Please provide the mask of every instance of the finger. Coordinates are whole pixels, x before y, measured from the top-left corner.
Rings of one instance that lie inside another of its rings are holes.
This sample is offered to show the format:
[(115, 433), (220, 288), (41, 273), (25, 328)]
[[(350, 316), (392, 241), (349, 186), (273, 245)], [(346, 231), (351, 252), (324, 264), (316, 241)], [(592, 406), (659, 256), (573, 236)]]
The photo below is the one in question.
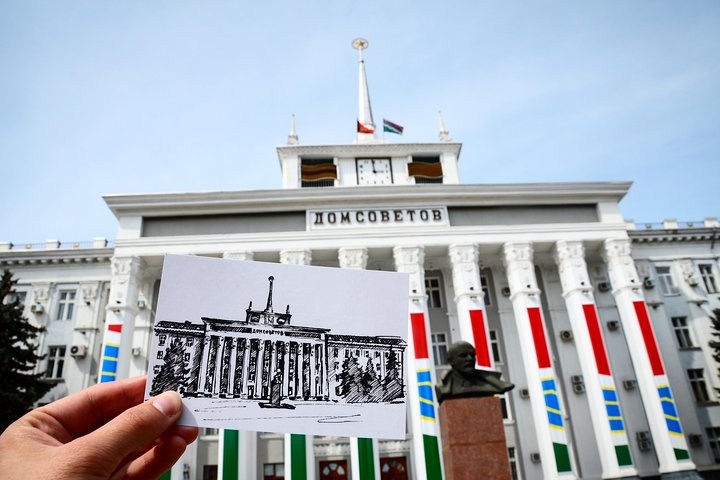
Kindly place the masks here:
[(129, 379), (95, 385), (89, 388), (52, 403), (37, 410), (51, 416), (56, 420), (67, 430), (71, 437), (77, 437), (94, 430), (130, 407), (140, 404), (144, 397), (146, 377), (142, 376)]
[(127, 464), (121, 466), (115, 473), (112, 478), (142, 479), (153, 478), (157, 478), (172, 467), (182, 455), (188, 444), (184, 438), (178, 435), (173, 435), (164, 438), (160, 443), (143, 455)]
[(140, 457), (159, 444), (165, 441), (170, 437), (175, 436), (181, 437), (188, 445), (194, 441), (197, 437), (199, 432), (198, 428), (178, 425), (173, 425), (158, 438), (154, 441), (147, 445), (139, 446), (122, 460), (119, 464), (122, 465), (128, 464), (132, 461)]
[(175, 392), (170, 391), (164, 393), (128, 410), (95, 431), (74, 441), (72, 445), (85, 460), (106, 467), (108, 471), (114, 471), (121, 461), (143, 446), (149, 445), (171, 428), (180, 415), (182, 406), (181, 397)]

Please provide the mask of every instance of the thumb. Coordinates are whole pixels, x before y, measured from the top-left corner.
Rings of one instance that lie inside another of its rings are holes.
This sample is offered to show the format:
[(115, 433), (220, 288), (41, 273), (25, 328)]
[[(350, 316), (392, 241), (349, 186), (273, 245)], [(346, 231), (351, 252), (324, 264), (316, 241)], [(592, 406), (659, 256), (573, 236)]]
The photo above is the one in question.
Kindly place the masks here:
[(132, 453), (152, 443), (174, 424), (180, 416), (182, 408), (182, 401), (180, 395), (173, 391), (167, 391), (143, 403), (125, 411), (109, 422), (95, 431), (80, 439), (83, 444), (78, 451), (93, 457), (93, 461), (106, 465), (112, 471), (127, 457)]

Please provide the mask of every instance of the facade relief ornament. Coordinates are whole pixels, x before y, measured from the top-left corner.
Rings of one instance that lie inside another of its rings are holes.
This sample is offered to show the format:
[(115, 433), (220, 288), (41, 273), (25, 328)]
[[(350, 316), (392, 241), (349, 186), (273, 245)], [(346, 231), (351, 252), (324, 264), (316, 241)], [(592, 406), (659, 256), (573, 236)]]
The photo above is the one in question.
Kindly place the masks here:
[(416, 301), (424, 297), (425, 288), (424, 285), (424, 247), (420, 246), (395, 246), (393, 251), (396, 267), (396, 271), (410, 274), (410, 296)]
[(81, 291), (83, 300), (88, 302), (96, 299), (99, 291), (99, 282), (92, 282), (90, 283), (81, 283), (80, 286)]
[(142, 260), (136, 256), (128, 257), (113, 257), (111, 264), (112, 277), (111, 282), (111, 299), (107, 308), (118, 309), (134, 309), (137, 293), (139, 286), (139, 276)]
[(239, 260), (246, 261), (254, 261), (254, 252), (250, 251), (227, 251), (223, 253), (222, 258), (227, 259)]
[(478, 261), (479, 254), (477, 245), (469, 244), (471, 245), (449, 245), (449, 254), (452, 265), (452, 275), (454, 291), (456, 292), (456, 298), (460, 295), (480, 295), (481, 289), (479, 283), (480, 273)]
[(613, 290), (617, 290), (625, 288), (632, 288), (635, 292), (640, 292), (640, 283), (638, 274), (631, 256), (631, 250), (630, 241), (627, 237), (626, 238), (610, 239), (605, 240), (602, 255), (608, 267), (608, 272)]
[(554, 259), (558, 266), (563, 293), (565, 295), (578, 290), (585, 292), (591, 292), (591, 284), (585, 259), (585, 250), (582, 241), (557, 241), (554, 255)]
[(530, 294), (538, 294), (539, 290), (534, 270), (533, 257), (534, 253), (532, 244), (528, 242), (522, 243), (507, 243), (503, 245), (503, 259), (506, 270), (509, 286), (513, 295), (522, 292)]
[(281, 250), (280, 255), (280, 262), (284, 264), (305, 265), (310, 265), (312, 258), (312, 251), (309, 249), (299, 249), (295, 250)]
[(341, 247), (338, 251), (339, 263), (341, 268), (364, 269), (367, 267), (368, 255), (367, 247)]

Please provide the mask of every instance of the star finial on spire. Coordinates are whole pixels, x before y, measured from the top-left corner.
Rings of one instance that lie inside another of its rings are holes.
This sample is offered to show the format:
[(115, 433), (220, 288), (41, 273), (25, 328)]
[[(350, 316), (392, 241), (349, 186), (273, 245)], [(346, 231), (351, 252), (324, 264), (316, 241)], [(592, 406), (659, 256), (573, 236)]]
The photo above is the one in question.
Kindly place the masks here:
[(438, 111), (439, 125), (439, 132), (438, 136), (440, 141), (447, 142), (451, 141), (451, 138), (449, 134), (449, 131), (446, 129), (442, 113), (441, 111)]
[(358, 142), (375, 140), (375, 125), (373, 119), (363, 55), (363, 51), (368, 48), (369, 42), (363, 38), (357, 38), (352, 41), (352, 47), (359, 51), (359, 106), (357, 122), (357, 138)]
[(296, 131), (295, 118), (295, 114), (292, 114), (291, 125), (290, 134), (289, 132), (287, 143), (289, 145), (295, 145), (299, 143), (299, 139)]

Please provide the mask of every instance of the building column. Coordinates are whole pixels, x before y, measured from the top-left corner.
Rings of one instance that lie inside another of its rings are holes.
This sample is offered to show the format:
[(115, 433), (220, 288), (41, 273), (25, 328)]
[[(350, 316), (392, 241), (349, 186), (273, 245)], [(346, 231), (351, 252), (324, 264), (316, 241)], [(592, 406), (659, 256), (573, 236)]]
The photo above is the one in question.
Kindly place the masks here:
[(535, 430), (545, 479), (573, 476), (560, 394), (551, 355), (542, 314), (542, 305), (533, 262), (533, 249), (532, 244), (525, 242), (503, 244), (503, 257), (511, 294), (510, 296), (517, 326)]
[(410, 322), (409, 329), (408, 358), (414, 359), (414, 368), (408, 368), (408, 404), (411, 412), (412, 442), (414, 453), (414, 478), (440, 480), (444, 478), (437, 410), (434, 388), (436, 383), (433, 356), (430, 346), (430, 330), (424, 274), (424, 248), (420, 246), (395, 246), (393, 251), (397, 272), (409, 273), (409, 312)]
[[(252, 432), (221, 429), (219, 433), (218, 457), (218, 479), (255, 478), (257, 470), (257, 432)], [(230, 346), (230, 363), (227, 381), (228, 385), (228, 395), (238, 396), (247, 391), (244, 387), (241, 392), (237, 392), (235, 386), (236, 381), (237, 357), (239, 353), (245, 358), (249, 349), (249, 343), (246, 343), (246, 348), (244, 352), (238, 352), (240, 339), (234, 338)], [(250, 251), (227, 251), (221, 256), (225, 259), (249, 261), (254, 260), (254, 253)], [(247, 381), (247, 372), (244, 372), (241, 389)], [(247, 361), (243, 361), (243, 369), (247, 370)], [(201, 379), (205, 373), (201, 366)], [(206, 346), (209, 350), (210, 345)]]
[(695, 466), (690, 459), (689, 452), (683, 433), (678, 413), (669, 384), (652, 323), (649, 317), (640, 282), (631, 254), (630, 240), (627, 238), (605, 239), (602, 255), (607, 265), (613, 294), (620, 317), (634, 368), (642, 401), (652, 435), (661, 474), (687, 470), (695, 470)]
[(479, 265), (478, 245), (470, 244), (456, 245), (449, 245), (449, 254), (452, 265), (453, 288), (455, 295), (454, 299), (457, 309), (461, 340), (471, 343), (476, 349), (477, 367), (483, 369), (494, 369), (494, 362), (490, 345), (489, 329), (484, 308), (484, 297), (481, 285)]
[(581, 368), (596, 441), (603, 471), (603, 478), (636, 477), (637, 473), (633, 465), (625, 424), (621, 411), (616, 385), (613, 377), (605, 343), (599, 321), (585, 258), (585, 250), (582, 241), (558, 241), (555, 247), (554, 257), (558, 266), (563, 293), (573, 333)]
[(140, 257), (134, 256), (112, 258), (111, 263), (112, 276), (109, 301), (107, 307), (107, 316), (102, 348), (99, 383), (104, 383), (128, 377), (132, 346), (132, 342), (139, 290), (141, 267), (142, 262)]
[[(351, 462), (352, 478), (362, 480), (380, 480), (380, 469), (377, 440), (370, 438), (364, 438), (350, 437)], [(339, 263), (341, 268), (354, 269), (365, 269), (367, 266), (368, 254), (367, 248), (363, 247), (352, 248), (350, 247), (343, 247), (338, 250)]]
[[(285, 472), (287, 480), (315, 480), (315, 464), (313, 444), (313, 436), (297, 434), (285, 434)], [(288, 249), (280, 251), (280, 263), (284, 264), (307, 265), (311, 265), (312, 253), (310, 249)], [(299, 365), (298, 371), (302, 376), (302, 370)], [(298, 358), (302, 359), (304, 355), (300, 354)]]

